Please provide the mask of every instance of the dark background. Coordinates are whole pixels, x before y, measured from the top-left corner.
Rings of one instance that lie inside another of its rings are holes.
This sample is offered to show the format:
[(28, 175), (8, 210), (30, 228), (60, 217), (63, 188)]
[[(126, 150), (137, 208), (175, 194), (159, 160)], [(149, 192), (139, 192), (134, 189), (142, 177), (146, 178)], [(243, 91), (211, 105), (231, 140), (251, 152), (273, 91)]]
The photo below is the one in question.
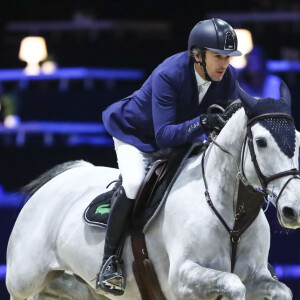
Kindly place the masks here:
[[(245, 1), (148, 1), (102, 1), (96, 0), (76, 1), (39, 1), (22, 0), (18, 1), (3, 1), (0, 10), (0, 69), (24, 68), (26, 64), (17, 58), (21, 39), (28, 35), (42, 35), (46, 39), (49, 57), (57, 62), (59, 67), (134, 68), (143, 70), (146, 78), (157, 65), (170, 55), (186, 50), (188, 34), (193, 26), (200, 20), (226, 13), (235, 14), (245, 13), (250, 15), (257, 13), (265, 13), (273, 17), (287, 12), (291, 14), (300, 12), (300, 1), (273, 1), (269, 0)], [(141, 86), (144, 81), (95, 81), (92, 89), (85, 89), (81, 80), (71, 81), (67, 91), (59, 91), (59, 82), (33, 82), (25, 89), (20, 89), (18, 82), (1, 83), (1, 93), (15, 93), (19, 99), (18, 113), (23, 121), (37, 120), (46, 121), (101, 122), (101, 111), (111, 103), (128, 95)], [(22, 147), (17, 147), (0, 136), (0, 181), (5, 193), (13, 193), (40, 174), (58, 163), (76, 159), (84, 159), (97, 165), (116, 166), (116, 157), (112, 147), (92, 145), (69, 147), (59, 142), (50, 147), (45, 147), (38, 136), (32, 138)], [(263, 47), (267, 60), (300, 60), (299, 53), (300, 21), (295, 19), (266, 21), (262, 20), (234, 21), (233, 17), (223, 18), (236, 28), (246, 28), (252, 31), (254, 44)], [(267, 213), (271, 227), (272, 241), (270, 255), (270, 262), (275, 265), (286, 264), (300, 265), (299, 232), (282, 229), (278, 224), (273, 206)], [(20, 208), (5, 207), (0, 210), (0, 265), (5, 263), (6, 244), (12, 227)], [(300, 129), (299, 106), (300, 93), (299, 86), (299, 72), (291, 72), (287, 71), (276, 74), (286, 81), (291, 91), (293, 99), (293, 113), (297, 129)], [(44, 30), (37, 24), (30, 29), (26, 29), (29, 22), (46, 22), (44, 21), (76, 23), (79, 29), (54, 31)], [(84, 29), (87, 22), (110, 21), (119, 26), (104, 29)], [(292, 288), (295, 299), (300, 299), (299, 279), (287, 276), (282, 280)], [(4, 281), (0, 281), (0, 300), (8, 299), (4, 286)], [(135, 26), (126, 29), (127, 22), (137, 22)], [(147, 30), (145, 23), (152, 24), (151, 30)], [(19, 29), (13, 29), (17, 24)]]

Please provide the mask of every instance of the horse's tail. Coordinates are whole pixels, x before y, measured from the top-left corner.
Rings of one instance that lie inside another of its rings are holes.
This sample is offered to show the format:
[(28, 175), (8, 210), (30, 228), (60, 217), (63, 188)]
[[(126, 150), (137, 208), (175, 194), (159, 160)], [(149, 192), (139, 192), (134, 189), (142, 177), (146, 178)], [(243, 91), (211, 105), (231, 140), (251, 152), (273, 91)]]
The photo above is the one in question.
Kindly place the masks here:
[(27, 198), (26, 203), (30, 197), (39, 189), (45, 184), (52, 179), (62, 173), (70, 169), (78, 167), (87, 166), (92, 166), (92, 164), (88, 162), (81, 160), (77, 160), (75, 161), (71, 161), (60, 164), (55, 166), (38, 177), (22, 188), (21, 191), (22, 192), (27, 195)]

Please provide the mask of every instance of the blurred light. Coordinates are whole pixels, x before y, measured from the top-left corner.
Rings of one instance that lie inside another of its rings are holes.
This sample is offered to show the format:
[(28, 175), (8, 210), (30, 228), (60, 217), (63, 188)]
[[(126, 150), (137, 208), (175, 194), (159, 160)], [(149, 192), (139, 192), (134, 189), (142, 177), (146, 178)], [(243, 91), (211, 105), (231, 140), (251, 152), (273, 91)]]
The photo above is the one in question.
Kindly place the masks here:
[(236, 35), (237, 33), (238, 45), (238, 50), (242, 52), (243, 55), (245, 55), (250, 52), (251, 52), (253, 48), (253, 44), (252, 35), (250, 31), (245, 29), (235, 29)]
[(4, 119), (4, 126), (8, 128), (13, 128), (17, 127), (20, 123), (20, 117), (16, 115), (7, 115)]
[(234, 57), (231, 59), (230, 64), (234, 67), (238, 69), (242, 69), (243, 68), (247, 65), (247, 61), (245, 55), (241, 55), (243, 56)]
[(231, 65), (238, 69), (242, 69), (243, 68), (247, 65), (247, 61), (245, 55), (252, 51), (253, 47), (253, 44), (252, 35), (250, 31), (245, 29), (235, 29), (236, 35), (237, 33), (238, 45), (238, 50), (242, 52), (242, 56), (233, 57), (231, 60)]
[(296, 72), (300, 72), (300, 61), (294, 61), (280, 60), (276, 61), (274, 60), (270, 60), (268, 61), (267, 62), (267, 69), (271, 72), (289, 72), (293, 71)]
[(6, 276), (6, 265), (0, 265), (0, 280), (4, 280)]
[(36, 37), (28, 37), (24, 38), (21, 42), (20, 48), (19, 55), (20, 60), (27, 62), (27, 65), (24, 71), (28, 75), (35, 75), (39, 74), (40, 71), (39, 62), (46, 59), (47, 57), (47, 52), (45, 39), (42, 37), (34, 36)]
[(299, 279), (300, 277), (300, 265), (273, 265), (275, 272), (279, 279)]
[(42, 62), (41, 69), (44, 74), (51, 74), (55, 72), (57, 68), (57, 64), (55, 62), (51, 61), (45, 61), (43, 64)]
[(126, 69), (104, 68), (91, 68), (74, 67), (70, 68), (59, 68), (53, 73), (49, 74), (45, 74), (41, 72), (35, 76), (27, 77), (24, 73), (22, 69), (6, 69), (0, 70), (0, 82), (4, 82), (18, 80), (22, 81), (23, 80), (43, 80), (70, 79), (68, 80), (77, 79), (86, 79), (109, 80), (124, 80), (128, 81), (135, 80), (143, 80), (145, 76), (145, 72), (143, 70), (135, 69)]

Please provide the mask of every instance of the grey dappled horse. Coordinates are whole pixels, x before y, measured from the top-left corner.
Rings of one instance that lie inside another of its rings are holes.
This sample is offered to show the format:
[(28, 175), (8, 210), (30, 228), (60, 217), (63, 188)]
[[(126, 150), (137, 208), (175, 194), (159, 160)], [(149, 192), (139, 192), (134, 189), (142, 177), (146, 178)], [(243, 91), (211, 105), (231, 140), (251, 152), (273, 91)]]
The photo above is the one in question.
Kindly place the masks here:
[[(154, 265), (163, 293), (168, 300), (216, 299), (221, 294), (223, 299), (238, 300), (248, 299), (263, 300), (270, 299), (285, 300), (292, 299), (292, 293), (286, 285), (274, 279), (268, 270), (267, 266), (270, 243), (270, 231), (268, 222), (262, 210), (254, 222), (243, 235), (238, 245), (236, 262), (234, 272), (230, 274), (231, 266), (231, 245), (228, 233), (207, 203), (204, 194), (205, 190), (201, 168), (201, 154), (189, 158), (185, 163), (169, 194), (163, 207), (146, 230), (146, 241), (150, 258)], [(104, 192), (107, 184), (118, 177), (118, 170), (104, 167), (97, 167), (84, 161), (58, 167), (58, 175), (48, 175), (35, 182), (37, 189), (21, 211), (11, 234), (7, 252), (7, 272), (6, 283), (13, 300), (22, 300), (41, 292), (46, 285), (66, 270), (81, 278), (89, 287), (94, 288), (96, 275), (102, 258), (105, 233), (104, 230), (86, 225), (82, 218), (83, 211), (96, 196)], [(238, 186), (237, 174), (242, 165), (249, 184), (255, 187), (262, 187), (246, 144), (243, 163), (241, 157), (248, 119), (243, 108), (231, 117), (217, 138), (217, 143), (230, 152), (230, 156), (212, 143), (207, 150), (204, 165), (209, 192), (214, 205), (229, 227), (233, 228)], [(266, 177), (298, 167), (298, 160), (300, 136), (296, 131), (296, 139), (291, 157), (284, 152), (271, 132), (258, 121), (251, 128), (254, 149), (260, 170)], [(289, 180), (293, 175), (288, 175), (273, 180), (268, 186), (268, 192), (278, 196), (282, 190), (277, 206), (279, 222), (285, 227), (295, 229), (300, 226), (300, 185), (298, 180)], [(130, 300), (141, 299), (131, 268), (133, 258), (129, 238), (125, 244), (123, 256), (127, 271), (127, 287), (123, 296), (105, 295), (110, 299), (119, 299)], [(244, 107), (248, 110), (255, 104), (255, 99), (242, 94)], [(290, 95), (284, 86), (281, 101), (290, 107)], [(291, 128), (295, 136), (295, 127)]]

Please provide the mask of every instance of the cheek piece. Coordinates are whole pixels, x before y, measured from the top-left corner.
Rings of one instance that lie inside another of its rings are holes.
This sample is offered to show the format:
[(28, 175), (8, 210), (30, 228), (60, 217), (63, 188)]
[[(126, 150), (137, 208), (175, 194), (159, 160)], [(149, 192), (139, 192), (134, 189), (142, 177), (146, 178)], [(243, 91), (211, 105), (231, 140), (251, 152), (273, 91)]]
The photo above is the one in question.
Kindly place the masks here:
[(203, 53), (202, 51), (201, 54), (202, 62), (197, 62), (194, 57), (194, 62), (199, 64), (199, 65), (203, 67), (205, 78), (206, 80), (211, 82), (215, 82), (208, 74), (206, 67), (205, 54), (205, 50)]

